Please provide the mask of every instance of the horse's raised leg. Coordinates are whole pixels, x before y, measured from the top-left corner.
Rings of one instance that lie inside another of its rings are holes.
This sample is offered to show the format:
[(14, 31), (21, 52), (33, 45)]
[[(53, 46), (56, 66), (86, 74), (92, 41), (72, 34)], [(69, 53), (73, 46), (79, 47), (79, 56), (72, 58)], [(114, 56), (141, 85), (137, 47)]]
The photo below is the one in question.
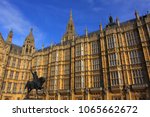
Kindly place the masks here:
[(30, 87), (29, 92), (30, 93), (32, 89)]
[(36, 89), (36, 99), (38, 99), (38, 89)]
[(27, 88), (27, 93), (26, 97), (28, 100), (29, 96), (29, 92), (31, 92), (29, 90), (31, 89)]
[(29, 98), (29, 93), (30, 93), (32, 89), (30, 88), (28, 88), (27, 95), (26, 97)]

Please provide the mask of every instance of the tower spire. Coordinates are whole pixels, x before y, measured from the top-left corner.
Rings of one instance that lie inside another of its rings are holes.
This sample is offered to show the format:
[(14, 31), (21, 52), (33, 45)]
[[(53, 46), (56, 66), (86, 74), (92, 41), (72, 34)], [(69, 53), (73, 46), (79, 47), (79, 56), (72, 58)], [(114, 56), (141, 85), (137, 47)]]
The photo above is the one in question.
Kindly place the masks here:
[(86, 27), (85, 30), (85, 34), (87, 38), (88, 36), (88, 28)]
[(30, 28), (30, 32), (33, 32), (33, 28)]
[(44, 44), (42, 44), (42, 51), (44, 48)]
[(72, 8), (70, 11), (70, 20), (72, 20)]
[(72, 9), (70, 11), (70, 17), (67, 25), (66, 32), (63, 37), (62, 40), (62, 42), (65, 42), (69, 40), (74, 40), (75, 34), (75, 28), (73, 20)]
[(70, 17), (67, 27), (67, 33), (74, 33), (75, 30), (73, 20), (72, 14), (72, 10), (70, 10)]
[(137, 10), (135, 10), (135, 15), (137, 20), (139, 20), (140, 19), (139, 14)]
[(6, 42), (10, 44), (12, 43), (13, 32), (12, 29), (11, 29), (8, 35)]
[(30, 32), (28, 36), (27, 35), (26, 40), (33, 41), (34, 41), (33, 30), (33, 28), (30, 28)]
[(104, 31), (103, 30), (101, 22), (99, 26), (100, 30), (100, 31)]
[(23, 48), (22, 51), (23, 54), (32, 54), (35, 50), (34, 40), (33, 31), (32, 33), (33, 29), (31, 27), (30, 32), (26, 38), (24, 42)]

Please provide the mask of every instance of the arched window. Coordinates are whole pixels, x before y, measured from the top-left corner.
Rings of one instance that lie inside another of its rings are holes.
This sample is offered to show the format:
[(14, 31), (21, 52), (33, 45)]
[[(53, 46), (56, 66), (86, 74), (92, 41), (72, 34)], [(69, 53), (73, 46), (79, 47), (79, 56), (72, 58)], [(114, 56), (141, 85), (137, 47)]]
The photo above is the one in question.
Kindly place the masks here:
[(26, 52), (28, 52), (28, 48), (26, 48)]
[(32, 47), (30, 47), (30, 54), (32, 51)]

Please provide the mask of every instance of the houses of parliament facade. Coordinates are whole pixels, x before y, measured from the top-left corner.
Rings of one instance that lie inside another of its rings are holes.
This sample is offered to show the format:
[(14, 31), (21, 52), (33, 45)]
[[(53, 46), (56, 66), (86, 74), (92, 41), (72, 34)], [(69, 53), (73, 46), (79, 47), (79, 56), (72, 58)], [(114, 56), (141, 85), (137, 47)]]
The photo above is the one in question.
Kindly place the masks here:
[[(24, 88), (27, 81), (33, 79), (30, 71), (37, 71), (39, 77), (41, 76), (46, 77), (46, 81), (44, 85), (44, 90), (45, 94), (39, 94), (41, 99), (50, 100), (141, 100), (150, 99), (150, 14), (139, 16), (138, 12), (135, 12), (135, 18), (121, 23), (118, 18), (114, 21), (110, 15), (109, 19), (109, 23), (103, 28), (100, 23), (99, 30), (89, 33), (87, 28), (84, 35), (80, 36), (75, 34), (75, 28), (71, 11), (69, 21), (67, 25), (66, 31), (62, 38), (60, 43), (51, 45), (48, 47), (37, 50), (35, 49), (34, 38), (32, 28), (29, 34), (26, 38), (22, 47), (12, 43), (13, 33), (14, 32), (10, 31), (6, 40), (5, 41), (0, 33), (0, 99), (5, 100), (20, 100), (24, 99), (26, 92)], [(30, 95), (34, 97), (34, 91), (32, 91)]]

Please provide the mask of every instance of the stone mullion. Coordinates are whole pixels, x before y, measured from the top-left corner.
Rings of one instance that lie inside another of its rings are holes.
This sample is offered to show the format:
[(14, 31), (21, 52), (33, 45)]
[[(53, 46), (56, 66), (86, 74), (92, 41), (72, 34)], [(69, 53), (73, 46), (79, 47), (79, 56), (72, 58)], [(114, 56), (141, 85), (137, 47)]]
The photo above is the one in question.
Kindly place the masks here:
[(109, 91), (108, 86), (109, 88), (108, 78), (107, 71), (108, 73), (107, 68), (108, 65), (107, 64), (106, 49), (107, 41), (106, 43), (106, 38), (104, 36), (104, 32), (100, 32), (100, 41), (101, 53), (102, 65), (102, 69), (103, 83), (104, 87), (103, 87), (105, 92), (103, 93), (106, 93), (103, 98), (105, 99), (109, 99)]
[(4, 89), (5, 93), (9, 92), (7, 91), (8, 87), (7, 89), (8, 85), (9, 82), (6, 82), (5, 87), (5, 91)]
[[(87, 68), (88, 74), (88, 83), (89, 85), (88, 86), (90, 90), (92, 87), (92, 73), (91, 72), (92, 68), (91, 70), (92, 65), (91, 60), (92, 52), (91, 41), (90, 43), (88, 39), (87, 45), (88, 43), (87, 49), (88, 53), (87, 51), (88, 59), (87, 58), (88, 64), (87, 62), (88, 66), (88, 70)], [(89, 91), (88, 95), (88, 99), (91, 100), (91, 95)]]
[(49, 99), (50, 97), (49, 93), (50, 89), (50, 85), (51, 73), (51, 52), (50, 50), (49, 56), (48, 60), (49, 58), (48, 69), (48, 81), (47, 86), (48, 90), (48, 94), (47, 98)]
[(144, 34), (144, 30), (140, 21), (137, 21), (138, 28), (139, 34), (141, 40), (143, 55), (144, 53), (144, 59), (146, 60), (144, 60), (146, 64), (146, 66), (143, 66), (147, 68), (148, 72), (147, 70), (147, 73), (150, 81), (150, 73), (148, 71), (150, 71), (149, 68), (150, 70), (149, 65), (150, 59), (149, 55), (150, 56), (147, 52), (149, 51), (148, 48), (148, 44), (149, 46), (148, 42), (149, 43), (147, 39), (145, 38)]
[(70, 72), (71, 76), (71, 78), (70, 81), (71, 79), (70, 84), (71, 82), (70, 87), (70, 91), (71, 95), (70, 93), (70, 99), (74, 100), (75, 98), (75, 91), (74, 93), (75, 87), (75, 42), (73, 42), (70, 50), (71, 51), (70, 54), (70, 58), (71, 62), (70, 60), (71, 64), (71, 74)]
[[(90, 82), (90, 78), (89, 65), (89, 48), (88, 35), (86, 35), (85, 40), (84, 47), (86, 46), (86, 56), (85, 59), (84, 64), (85, 76), (84, 74), (85, 80), (86, 91), (87, 89), (86, 93), (87, 91), (87, 99), (90, 100), (90, 91), (89, 93), (90, 85), (91, 85)], [(84, 52), (85, 52), (85, 51), (84, 50)], [(84, 54), (85, 56), (85, 53)], [(85, 48), (84, 48), (84, 49), (85, 49)]]
[(11, 82), (11, 85), (10, 92), (13, 93), (13, 90), (14, 82)]
[(7, 82), (5, 80), (5, 86), (3, 91), (5, 94), (7, 87)]
[[(63, 67), (61, 66), (63, 66), (61, 61), (63, 61), (61, 60), (60, 59), (59, 70), (59, 76), (60, 84), (59, 84), (61, 91), (63, 88), (62, 89), (63, 82), (62, 80), (63, 76), (62, 78), (63, 72), (62, 74)], [(61, 55), (62, 59), (64, 58), (64, 56), (63, 58), (64, 54), (63, 50), (60, 50)]]

